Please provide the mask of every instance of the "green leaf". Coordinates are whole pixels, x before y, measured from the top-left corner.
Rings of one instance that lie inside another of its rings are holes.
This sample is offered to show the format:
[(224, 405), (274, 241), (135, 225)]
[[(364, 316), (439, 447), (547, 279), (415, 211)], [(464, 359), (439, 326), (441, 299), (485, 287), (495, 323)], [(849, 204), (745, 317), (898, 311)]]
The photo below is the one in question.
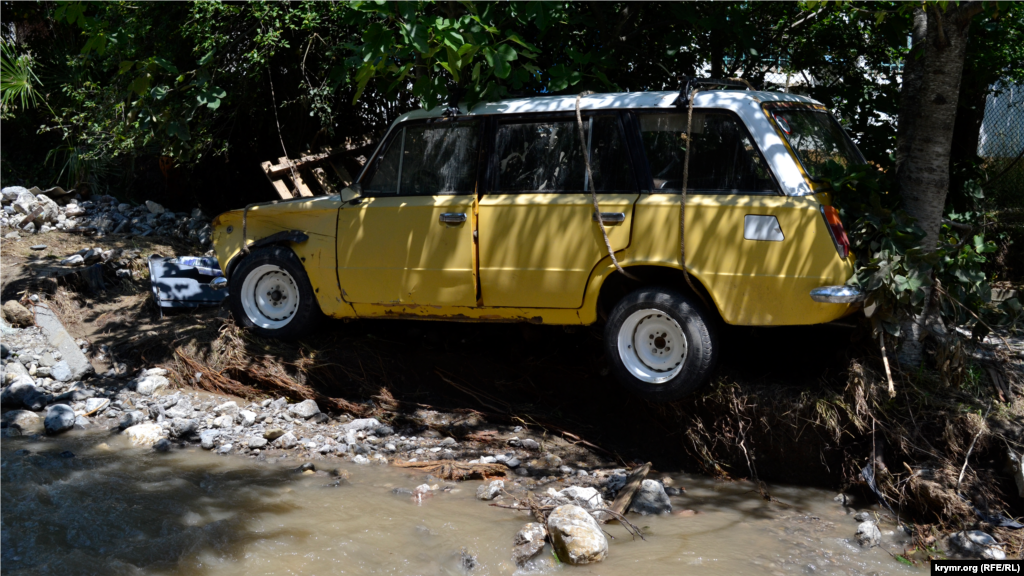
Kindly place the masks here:
[(154, 99), (158, 101), (162, 100), (170, 93), (171, 89), (166, 86), (156, 86), (151, 89), (150, 94)]
[(177, 121), (173, 121), (168, 124), (166, 130), (169, 136), (175, 136), (184, 142), (190, 141), (190, 136), (187, 123)]
[(135, 61), (122, 61), (120, 64), (118, 73), (121, 74), (125, 73), (131, 70), (131, 68), (135, 65)]
[(401, 23), (400, 26), (407, 42), (416, 50), (421, 53), (426, 53), (429, 49), (427, 34), (427, 26), (418, 22), (414, 22), (410, 24)]
[(215, 49), (212, 49), (197, 61), (199, 66), (204, 66), (208, 64), (212, 61), (216, 51)]
[(150, 85), (153, 77), (148, 73), (145, 73), (135, 78), (128, 88), (132, 92), (136, 93), (137, 95), (142, 96), (149, 91)]
[(215, 110), (220, 107), (221, 99), (226, 98), (226, 91), (218, 87), (208, 85), (196, 92), (196, 100), (199, 105), (205, 105), (207, 108)]
[(175, 75), (179, 73), (178, 69), (169, 61), (164, 58), (160, 57), (154, 57), (153, 62), (168, 72)]

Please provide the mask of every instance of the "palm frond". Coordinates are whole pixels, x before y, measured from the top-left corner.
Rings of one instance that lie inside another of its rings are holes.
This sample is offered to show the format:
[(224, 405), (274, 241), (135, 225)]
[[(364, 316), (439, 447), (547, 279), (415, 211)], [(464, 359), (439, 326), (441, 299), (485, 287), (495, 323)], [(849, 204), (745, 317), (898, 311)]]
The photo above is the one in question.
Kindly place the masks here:
[(16, 103), (20, 109), (24, 109), (36, 106), (41, 96), (37, 88), (42, 84), (32, 69), (34, 61), (30, 54), (17, 54), (12, 43), (0, 41), (0, 105), (5, 109), (12, 109)]

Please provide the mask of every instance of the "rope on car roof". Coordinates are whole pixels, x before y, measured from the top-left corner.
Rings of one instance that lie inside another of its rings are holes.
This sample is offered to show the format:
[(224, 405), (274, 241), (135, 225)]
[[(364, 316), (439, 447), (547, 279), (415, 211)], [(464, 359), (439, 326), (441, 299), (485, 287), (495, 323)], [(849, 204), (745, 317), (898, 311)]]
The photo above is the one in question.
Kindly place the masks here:
[(594, 209), (594, 216), (600, 228), (608, 255), (617, 270), (628, 278), (639, 281), (639, 279), (622, 268), (617, 259), (611, 246), (607, 231), (602, 219), (589, 157), (589, 152), (587, 148), (587, 141), (583, 126), (580, 108), (581, 98), (593, 94), (591, 91), (584, 91), (577, 95), (575, 104), (575, 108), (581, 145)]

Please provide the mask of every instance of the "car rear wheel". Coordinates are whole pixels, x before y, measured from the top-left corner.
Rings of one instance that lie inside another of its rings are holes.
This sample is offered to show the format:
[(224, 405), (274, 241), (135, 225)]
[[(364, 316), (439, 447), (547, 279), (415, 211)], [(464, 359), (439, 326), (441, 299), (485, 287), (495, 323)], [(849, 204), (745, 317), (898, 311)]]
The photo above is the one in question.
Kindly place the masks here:
[(302, 264), (291, 250), (283, 246), (272, 246), (255, 250), (238, 265), (232, 273), (230, 289), (230, 300), (232, 313), (238, 323), (260, 335), (283, 339), (292, 339), (312, 329), (322, 317), (320, 309)]
[(708, 379), (717, 357), (716, 336), (711, 318), (705, 310), (680, 293), (665, 288), (649, 287), (634, 291), (620, 301), (610, 315), (605, 330), (606, 350), (616, 377), (636, 394), (648, 400), (665, 401), (677, 399), (692, 393)]

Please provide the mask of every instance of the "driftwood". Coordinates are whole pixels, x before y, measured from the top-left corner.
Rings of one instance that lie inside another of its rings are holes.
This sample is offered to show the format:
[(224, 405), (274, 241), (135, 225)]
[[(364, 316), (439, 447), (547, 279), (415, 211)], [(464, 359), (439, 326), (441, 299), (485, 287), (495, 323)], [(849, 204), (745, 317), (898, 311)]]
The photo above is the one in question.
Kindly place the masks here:
[(496, 476), (508, 476), (508, 469), (504, 464), (496, 463), (478, 463), (474, 464), (452, 460), (445, 460), (414, 462), (395, 460), (393, 465), (402, 468), (416, 469), (444, 480), (462, 480), (474, 477), (486, 478)]
[(627, 478), (626, 484), (619, 492), (616, 498), (611, 505), (611, 510), (615, 515), (620, 517), (627, 511), (642, 483), (650, 471), (651, 463), (649, 462), (632, 471)]

